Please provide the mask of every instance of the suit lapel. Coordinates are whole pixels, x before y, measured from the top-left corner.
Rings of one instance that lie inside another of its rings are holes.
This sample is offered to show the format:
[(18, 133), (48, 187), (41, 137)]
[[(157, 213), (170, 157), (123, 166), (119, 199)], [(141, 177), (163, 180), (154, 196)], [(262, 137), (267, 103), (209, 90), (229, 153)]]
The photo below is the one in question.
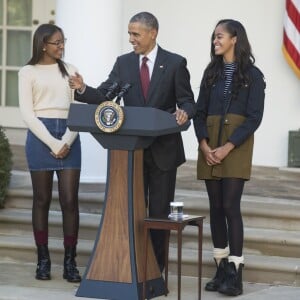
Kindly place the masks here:
[(132, 55), (132, 57), (131, 64), (133, 68), (132, 69), (133, 71), (131, 75), (132, 77), (132, 83), (136, 83), (137, 87), (137, 91), (138, 93), (137, 98), (138, 98), (141, 105), (139, 106), (144, 106), (144, 99), (141, 83), (140, 76), (139, 57), (140, 56), (133, 52)]
[(132, 72), (132, 81), (137, 83), (138, 87), (137, 88), (139, 94), (138, 97), (141, 104), (141, 106), (147, 105), (147, 104), (152, 102), (153, 98), (153, 94), (154, 95), (159, 82), (161, 79), (167, 67), (166, 62), (167, 56), (164, 51), (164, 50), (159, 47), (158, 48), (157, 56), (156, 58), (151, 78), (150, 83), (149, 89), (146, 101), (145, 100), (143, 95), (140, 76), (139, 55), (133, 53), (132, 60), (132, 65), (134, 69), (134, 72)]
[(152, 74), (150, 84), (148, 93), (147, 98), (147, 103), (151, 103), (151, 102), (153, 98), (153, 94), (154, 94), (159, 82), (161, 79), (167, 67), (167, 66), (165, 63), (167, 57), (164, 52), (159, 46), (158, 49), (157, 56), (156, 58)]

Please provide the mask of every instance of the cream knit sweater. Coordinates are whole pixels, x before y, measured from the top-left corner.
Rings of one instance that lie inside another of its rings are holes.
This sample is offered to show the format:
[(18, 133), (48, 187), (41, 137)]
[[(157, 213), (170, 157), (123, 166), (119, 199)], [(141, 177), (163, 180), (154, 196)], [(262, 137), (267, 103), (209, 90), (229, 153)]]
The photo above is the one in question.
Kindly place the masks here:
[[(74, 91), (69, 86), (67, 76), (63, 77), (59, 69), (58, 64), (44, 65), (35, 64), (37, 65), (25, 65), (19, 72), (19, 104), (22, 116), (24, 121), (30, 130), (56, 154), (59, 152), (66, 142), (70, 147), (78, 134), (67, 129), (61, 140), (57, 139), (51, 135), (45, 126), (37, 117), (52, 118), (59, 118), (66, 119), (68, 116), (69, 107), (71, 102), (73, 102)], [(65, 64), (69, 75), (73, 75), (77, 69), (73, 66), (69, 64)]]

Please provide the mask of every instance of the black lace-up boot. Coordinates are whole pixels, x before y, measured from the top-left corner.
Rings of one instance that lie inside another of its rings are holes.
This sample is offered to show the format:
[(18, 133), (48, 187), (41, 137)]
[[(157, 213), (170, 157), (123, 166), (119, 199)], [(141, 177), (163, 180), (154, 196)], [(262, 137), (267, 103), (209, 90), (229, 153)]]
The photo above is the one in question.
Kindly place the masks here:
[(238, 270), (236, 270), (235, 262), (231, 262), (227, 264), (225, 271), (225, 279), (221, 285), (220, 286), (218, 290), (220, 293), (225, 294), (229, 296), (237, 296), (243, 293), (242, 272), (243, 264), (239, 264)]
[(213, 279), (206, 283), (205, 290), (208, 291), (218, 291), (218, 289), (221, 284), (224, 280), (225, 276), (225, 270), (226, 266), (228, 263), (228, 259), (226, 258), (222, 258), (218, 266), (216, 259), (215, 261), (217, 268), (217, 270), (215, 275)]
[(64, 269), (63, 278), (67, 280), (69, 282), (79, 282), (81, 281), (81, 277), (77, 268), (75, 259), (76, 255), (76, 249), (75, 245), (74, 247), (67, 246), (65, 249), (64, 265)]
[(36, 272), (36, 279), (41, 280), (50, 280), (51, 278), (50, 271), (51, 267), (51, 263), (49, 254), (48, 247), (47, 245), (38, 245), (37, 248), (38, 256), (38, 260)]

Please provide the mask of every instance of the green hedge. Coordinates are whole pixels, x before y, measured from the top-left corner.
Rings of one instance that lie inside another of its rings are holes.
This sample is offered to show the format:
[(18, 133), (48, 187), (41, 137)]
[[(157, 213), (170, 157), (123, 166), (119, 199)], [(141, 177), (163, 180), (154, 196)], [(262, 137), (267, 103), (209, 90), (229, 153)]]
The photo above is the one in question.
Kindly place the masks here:
[(11, 174), (12, 164), (12, 153), (10, 147), (9, 142), (5, 134), (4, 130), (2, 126), (0, 126), (0, 208), (4, 208), (5, 200), (9, 183)]

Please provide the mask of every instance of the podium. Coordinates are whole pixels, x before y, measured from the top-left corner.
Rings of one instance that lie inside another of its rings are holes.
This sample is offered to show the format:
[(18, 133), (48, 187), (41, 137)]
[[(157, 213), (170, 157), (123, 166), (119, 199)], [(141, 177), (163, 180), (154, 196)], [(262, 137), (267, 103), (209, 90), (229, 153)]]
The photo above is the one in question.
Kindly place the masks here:
[[(146, 216), (143, 176), (143, 149), (149, 147), (156, 136), (174, 133), (185, 130), (189, 127), (190, 121), (181, 126), (177, 125), (175, 117), (169, 113), (158, 109), (147, 107), (122, 107), (125, 119), (123, 125), (117, 132), (105, 133), (98, 128), (95, 121), (95, 112), (98, 105), (79, 104), (71, 104), (67, 124), (71, 131), (90, 132), (97, 141), (108, 151), (107, 172), (107, 177), (104, 206), (93, 250), (78, 290), (75, 296), (102, 299), (127, 300), (138, 300), (143, 299), (143, 283), (146, 282), (146, 299), (151, 299), (166, 294), (164, 282), (157, 263), (150, 238), (147, 243), (147, 251), (145, 250), (143, 223)], [(147, 274), (145, 279), (144, 256), (147, 252)]]

